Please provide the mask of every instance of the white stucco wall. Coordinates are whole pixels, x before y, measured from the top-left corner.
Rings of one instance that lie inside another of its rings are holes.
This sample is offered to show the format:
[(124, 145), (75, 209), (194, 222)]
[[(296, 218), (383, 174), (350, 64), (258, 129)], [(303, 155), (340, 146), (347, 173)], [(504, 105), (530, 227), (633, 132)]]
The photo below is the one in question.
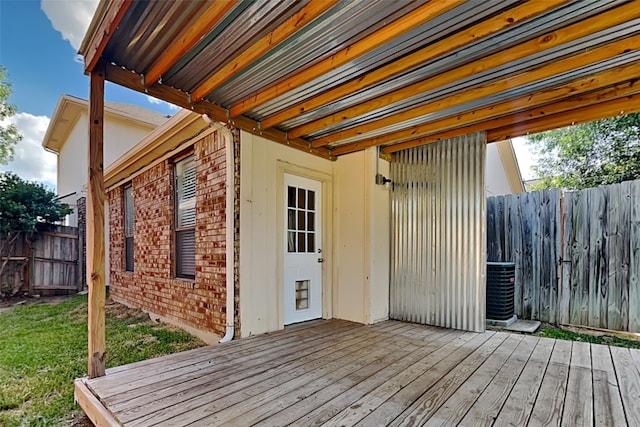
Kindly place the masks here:
[[(58, 155), (57, 180), (57, 194), (65, 197), (60, 200), (68, 204), (75, 211), (66, 218), (66, 225), (73, 226), (78, 226), (77, 206), (76, 201), (82, 197), (86, 197), (86, 193), (88, 177), (88, 113), (82, 113), (70, 132)], [(152, 131), (153, 127), (140, 125), (129, 121), (106, 115), (104, 125), (104, 169), (108, 166)], [(110, 208), (105, 200), (105, 265), (108, 270), (110, 264), (109, 241), (110, 234), (108, 213)], [(109, 274), (106, 274), (106, 285), (109, 286)]]
[[(389, 279), (389, 247), (390, 243), (389, 186), (375, 185), (376, 163), (376, 152), (374, 148), (340, 157), (335, 163), (335, 180), (336, 184), (335, 199), (335, 277), (334, 281), (335, 297), (334, 317), (366, 324), (388, 319)], [(379, 160), (379, 172), (389, 178), (388, 161)]]
[[(80, 117), (69, 134), (58, 155), (57, 182), (57, 193), (61, 196), (76, 192), (76, 194), (64, 199), (68, 203), (86, 195), (86, 185), (88, 178), (88, 117), (87, 113), (81, 113)], [(104, 127), (104, 168), (108, 166), (125, 152), (136, 144), (151, 131), (154, 127), (138, 125), (132, 122), (106, 115)], [(69, 219), (69, 226), (77, 226), (77, 215), (72, 215)]]
[(492, 143), (487, 145), (486, 157), (485, 180), (486, 195), (489, 197), (499, 195), (511, 194), (512, 192), (507, 175), (497, 148), (497, 144)]
[(331, 277), (332, 261), (331, 252), (326, 249), (331, 247), (331, 219), (333, 162), (278, 144), (242, 131), (241, 135), (240, 223), (240, 298), (241, 333), (245, 337), (283, 328), (282, 289), (283, 241), (281, 232), (283, 225), (283, 174), (287, 172), (323, 181), (324, 212), (323, 227), (323, 243), (325, 254), (323, 268), (323, 317), (331, 317)]
[[(389, 188), (375, 185), (375, 149), (342, 157), (334, 163), (241, 131), (240, 230), (240, 300), (241, 335), (248, 336), (283, 328), (282, 287), (282, 270), (284, 251), (282, 235), (284, 192), (283, 176), (285, 172), (308, 177), (323, 182), (324, 211), (323, 230), (323, 317), (344, 319), (362, 323), (370, 323), (386, 319), (388, 315), (389, 257)], [(381, 173), (388, 175), (388, 163), (380, 161)]]

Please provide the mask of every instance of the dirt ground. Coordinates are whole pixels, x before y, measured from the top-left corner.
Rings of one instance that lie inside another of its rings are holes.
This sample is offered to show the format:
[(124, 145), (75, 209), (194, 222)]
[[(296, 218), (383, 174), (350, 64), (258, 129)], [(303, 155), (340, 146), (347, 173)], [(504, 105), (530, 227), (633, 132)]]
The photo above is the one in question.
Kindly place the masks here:
[(0, 313), (9, 309), (16, 306), (23, 305), (29, 305), (33, 304), (44, 303), (57, 304), (67, 300), (72, 296), (58, 296), (42, 297), (20, 296), (16, 296), (11, 298), (5, 299), (0, 299)]

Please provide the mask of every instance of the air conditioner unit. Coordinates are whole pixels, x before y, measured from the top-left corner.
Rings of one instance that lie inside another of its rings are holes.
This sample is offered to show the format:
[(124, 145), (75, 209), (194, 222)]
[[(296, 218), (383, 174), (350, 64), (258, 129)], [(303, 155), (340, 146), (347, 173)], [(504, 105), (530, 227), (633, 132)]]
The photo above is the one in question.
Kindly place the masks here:
[(488, 320), (506, 321), (514, 318), (515, 271), (515, 263), (507, 262), (487, 262), (486, 289), (486, 316)]

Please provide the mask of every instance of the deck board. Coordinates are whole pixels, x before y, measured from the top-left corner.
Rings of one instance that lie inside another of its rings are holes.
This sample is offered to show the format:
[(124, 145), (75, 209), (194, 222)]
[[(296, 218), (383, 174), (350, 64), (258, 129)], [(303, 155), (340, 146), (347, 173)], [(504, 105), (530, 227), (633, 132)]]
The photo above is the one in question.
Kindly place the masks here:
[(476, 401), (471, 404), (469, 409), (461, 420), (461, 425), (478, 425), (489, 426), (493, 425), (494, 421), (498, 416), (506, 400), (511, 393), (515, 384), (531, 355), (539, 340), (537, 337), (527, 336), (523, 336), (515, 349), (509, 356), (500, 369), (490, 380)]
[(593, 344), (591, 346), (593, 377), (594, 409), (594, 425), (601, 426), (608, 426), (625, 425), (625, 420), (619, 386), (618, 387), (610, 351), (608, 347), (603, 345)]
[(535, 346), (530, 358), (526, 362), (522, 371), (500, 411), (495, 421), (494, 426), (498, 427), (507, 426), (519, 426), (527, 424), (538, 394), (554, 345), (554, 340), (545, 338), (541, 338)]
[(143, 416), (216, 390), (218, 398), (222, 397), (247, 387), (270, 379), (286, 372), (295, 375), (323, 363), (338, 352), (351, 347), (356, 349), (368, 339), (365, 335), (353, 332), (343, 333), (321, 341), (317, 341), (315, 346), (302, 350), (298, 349), (285, 355), (276, 350), (273, 358), (259, 360), (257, 364), (238, 364), (233, 370), (215, 371), (211, 372), (207, 370), (196, 371), (185, 381), (172, 383), (172, 381), (156, 383), (153, 391), (110, 405), (114, 410), (121, 411), (121, 419), (128, 421)]
[(631, 426), (640, 426), (640, 396), (640, 370), (630, 350), (625, 348), (611, 347), (610, 349), (615, 368), (625, 413), (627, 423)]
[(281, 331), (109, 369), (105, 378), (79, 379), (75, 386), (79, 402), (88, 414), (104, 424), (106, 420), (125, 426), (210, 426), (214, 425), (265, 426), (302, 425), (306, 426), (457, 425), (621, 425), (640, 426), (640, 370), (638, 366), (640, 351), (498, 332), (473, 333), (393, 321), (365, 326), (344, 321), (332, 320), (310, 322)]
[(562, 414), (567, 387), (567, 382), (571, 357), (571, 342), (567, 341), (557, 340), (554, 345), (553, 351), (542, 382), (529, 422), (535, 425), (554, 426), (559, 426), (562, 419)]
[(570, 368), (564, 405), (562, 419), (563, 424), (581, 425), (593, 425), (593, 407), (592, 378), (590, 344), (583, 342), (573, 342), (572, 346)]

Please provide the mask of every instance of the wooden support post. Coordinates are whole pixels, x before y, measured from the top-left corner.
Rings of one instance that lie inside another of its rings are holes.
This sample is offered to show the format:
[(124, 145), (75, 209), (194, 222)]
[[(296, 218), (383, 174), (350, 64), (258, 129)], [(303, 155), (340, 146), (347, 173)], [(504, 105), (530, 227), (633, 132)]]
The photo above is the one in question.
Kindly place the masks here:
[(88, 374), (90, 378), (105, 376), (105, 301), (106, 297), (105, 280), (104, 199), (103, 154), (104, 83), (105, 79), (105, 65), (100, 60), (90, 74), (89, 131), (89, 170), (87, 196), (86, 222), (87, 226), (87, 280), (89, 292), (88, 309)]

